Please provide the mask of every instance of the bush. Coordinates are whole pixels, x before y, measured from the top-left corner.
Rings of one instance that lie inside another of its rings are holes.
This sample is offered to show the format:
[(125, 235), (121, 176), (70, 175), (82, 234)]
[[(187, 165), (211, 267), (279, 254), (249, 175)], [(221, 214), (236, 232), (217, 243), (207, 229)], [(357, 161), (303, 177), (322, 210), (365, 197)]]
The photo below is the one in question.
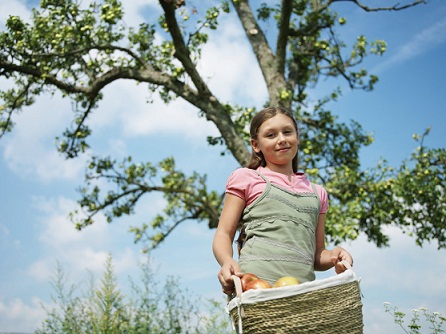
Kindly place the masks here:
[[(116, 277), (113, 270), (112, 258), (110, 254), (106, 260), (104, 274), (96, 288), (94, 279), (90, 279), (90, 285), (86, 293), (76, 294), (78, 287), (73, 285), (67, 290), (67, 278), (65, 273), (58, 263), (56, 274), (52, 282), (55, 294), (52, 298), (56, 306), (51, 309), (45, 308), (47, 315), (40, 328), (36, 330), (34, 334), (126, 334), (149, 333), (153, 334), (178, 333), (222, 334), (231, 333), (229, 317), (223, 312), (223, 303), (213, 300), (203, 301), (201, 297), (191, 298), (188, 293), (180, 288), (178, 279), (170, 276), (162, 286), (156, 280), (155, 274), (150, 267), (149, 263), (141, 265), (142, 274), (140, 284), (131, 281), (132, 296), (128, 297), (122, 294), (119, 290)], [(201, 310), (198, 305), (206, 305), (206, 310)]]
[(422, 323), (423, 319), (419, 316), (422, 315), (425, 323), (429, 326), (432, 334), (437, 334), (446, 332), (442, 329), (446, 321), (446, 318), (438, 312), (429, 313), (426, 308), (414, 309), (412, 311), (412, 317), (406, 328), (404, 323), (406, 315), (403, 311), (402, 313), (396, 306), (392, 306), (387, 301), (384, 306), (387, 313), (391, 314), (394, 319), (395, 324), (401, 327), (404, 332), (410, 334), (416, 334), (427, 333), (427, 329), (422, 331)]

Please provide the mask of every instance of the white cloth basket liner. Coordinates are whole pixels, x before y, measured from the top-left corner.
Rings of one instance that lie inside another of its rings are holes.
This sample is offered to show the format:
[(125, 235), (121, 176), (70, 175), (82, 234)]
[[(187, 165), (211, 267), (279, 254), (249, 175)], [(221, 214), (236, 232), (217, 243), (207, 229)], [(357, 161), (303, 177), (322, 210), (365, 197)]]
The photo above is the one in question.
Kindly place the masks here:
[(244, 304), (252, 304), (265, 301), (293, 296), (313, 291), (336, 286), (356, 281), (359, 282), (360, 278), (354, 273), (352, 269), (348, 269), (342, 273), (335, 276), (303, 283), (296, 285), (282, 287), (278, 288), (260, 289), (252, 289), (242, 293), (241, 295), (234, 298), (227, 304), (226, 309), (228, 313), (234, 308)]

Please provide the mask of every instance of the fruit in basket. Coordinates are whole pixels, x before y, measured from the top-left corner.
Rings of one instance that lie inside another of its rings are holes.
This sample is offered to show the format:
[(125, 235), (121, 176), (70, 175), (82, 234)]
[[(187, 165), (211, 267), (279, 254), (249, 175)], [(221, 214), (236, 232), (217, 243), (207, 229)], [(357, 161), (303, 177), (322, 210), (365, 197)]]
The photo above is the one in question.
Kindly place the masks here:
[(246, 291), (252, 289), (264, 289), (273, 287), (271, 285), (271, 284), (266, 281), (262, 279), (258, 278), (249, 282), (246, 286), (246, 289), (243, 291)]
[(274, 288), (288, 286), (295, 285), (299, 284), (299, 281), (297, 279), (297, 278), (290, 276), (283, 276), (277, 280), (273, 286)]
[(243, 291), (246, 291), (247, 284), (255, 280), (257, 280), (260, 278), (256, 275), (251, 273), (245, 273), (240, 279)]

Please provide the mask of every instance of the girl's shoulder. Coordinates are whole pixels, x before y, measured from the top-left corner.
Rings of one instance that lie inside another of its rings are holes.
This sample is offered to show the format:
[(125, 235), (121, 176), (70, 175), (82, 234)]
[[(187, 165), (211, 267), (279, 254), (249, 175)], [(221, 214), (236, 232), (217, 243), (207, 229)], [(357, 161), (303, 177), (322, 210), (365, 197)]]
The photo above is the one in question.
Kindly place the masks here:
[(259, 175), (256, 170), (244, 167), (242, 167), (235, 169), (230, 175), (228, 181), (228, 183), (247, 183), (251, 182), (251, 181), (259, 178)]
[(238, 167), (240, 168), (236, 168), (231, 174), (232, 175), (242, 175), (246, 176), (253, 175), (258, 175), (258, 172), (255, 170), (250, 168), (244, 167)]
[(241, 198), (248, 204), (252, 202), (255, 197), (262, 192), (265, 187), (266, 182), (260, 177), (256, 170), (251, 169), (242, 167), (233, 171), (229, 177), (226, 186), (226, 193), (230, 194), (235, 195)]

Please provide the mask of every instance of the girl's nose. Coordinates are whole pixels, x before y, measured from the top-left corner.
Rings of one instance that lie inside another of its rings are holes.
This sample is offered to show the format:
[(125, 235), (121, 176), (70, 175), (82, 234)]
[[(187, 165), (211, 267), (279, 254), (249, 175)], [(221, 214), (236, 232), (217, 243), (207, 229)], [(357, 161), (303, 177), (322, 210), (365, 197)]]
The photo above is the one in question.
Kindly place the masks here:
[(286, 141), (286, 137), (283, 133), (279, 133), (278, 138), (278, 142), (281, 143)]

